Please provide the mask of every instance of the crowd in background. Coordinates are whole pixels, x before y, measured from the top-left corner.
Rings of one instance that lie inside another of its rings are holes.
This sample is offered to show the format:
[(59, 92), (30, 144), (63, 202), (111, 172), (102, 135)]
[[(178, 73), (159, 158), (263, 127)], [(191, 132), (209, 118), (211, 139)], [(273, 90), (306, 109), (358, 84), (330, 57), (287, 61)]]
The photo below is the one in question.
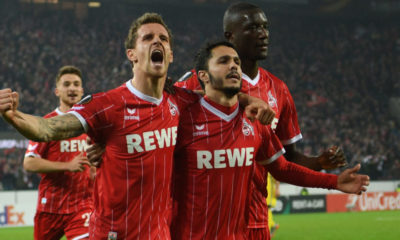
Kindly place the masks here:
[[(261, 65), (288, 84), (296, 104), (303, 138), (296, 147), (308, 154), (318, 154), (333, 144), (342, 146), (350, 165), (362, 162), (362, 172), (369, 174), (372, 180), (400, 179), (400, 127), (388, 110), (389, 98), (400, 97), (400, 31), (397, 25), (389, 19), (342, 18), (271, 13), (264, 8), (271, 22), (269, 56)], [(54, 95), (55, 76), (59, 67), (73, 64), (83, 71), (85, 92), (89, 94), (113, 88), (130, 79), (132, 74), (130, 63), (126, 60), (123, 44), (131, 21), (146, 11), (161, 12), (174, 35), (174, 62), (170, 67), (169, 75), (175, 80), (193, 67), (192, 62), (196, 50), (206, 39), (222, 37), (222, 17), (224, 8), (218, 9), (201, 8), (194, 11), (187, 7), (169, 7), (165, 5), (155, 9), (144, 6), (131, 9), (122, 6), (104, 10), (90, 11), (86, 19), (77, 19), (72, 12), (52, 11), (10, 11), (3, 14), (0, 28), (0, 88), (9, 87), (20, 93), (22, 111), (41, 116), (55, 109), (59, 101)], [(39, 180), (38, 175), (25, 172), (22, 167), (24, 149), (0, 149), (0, 190), (36, 188)], [(0, 133), (11, 129), (4, 121), (0, 121)]]

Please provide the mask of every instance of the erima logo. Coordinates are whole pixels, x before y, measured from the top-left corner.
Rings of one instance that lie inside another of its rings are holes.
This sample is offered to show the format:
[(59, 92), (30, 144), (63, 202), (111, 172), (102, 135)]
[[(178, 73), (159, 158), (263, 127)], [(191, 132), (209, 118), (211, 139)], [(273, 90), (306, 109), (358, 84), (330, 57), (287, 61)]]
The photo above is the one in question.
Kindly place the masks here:
[(249, 124), (246, 120), (243, 119), (243, 122), (242, 131), (245, 136), (249, 136), (250, 134), (254, 136), (254, 131), (253, 126)]
[(200, 124), (202, 125), (194, 125), (196, 130), (198, 131), (193, 132), (193, 136), (208, 136), (209, 134), (208, 130), (203, 131), (201, 131), (205, 129), (205, 124)]
[(272, 95), (271, 91), (268, 91), (268, 104), (269, 104), (271, 108), (277, 108), (277, 102), (276, 98)]
[(38, 144), (33, 145), (29, 144), (28, 147), (28, 151), (32, 151), (36, 149), (38, 145)]
[(134, 115), (136, 112), (136, 108), (126, 108), (126, 112), (127, 111), (129, 115), (125, 115), (124, 118), (124, 120), (140, 120), (140, 117), (138, 115)]
[(135, 107), (134, 109), (127, 108), (127, 112), (132, 115), (136, 112), (136, 111)]
[(205, 124), (204, 126), (204, 124), (200, 125), (195, 125), (196, 130), (200, 131), (200, 130), (204, 129)]

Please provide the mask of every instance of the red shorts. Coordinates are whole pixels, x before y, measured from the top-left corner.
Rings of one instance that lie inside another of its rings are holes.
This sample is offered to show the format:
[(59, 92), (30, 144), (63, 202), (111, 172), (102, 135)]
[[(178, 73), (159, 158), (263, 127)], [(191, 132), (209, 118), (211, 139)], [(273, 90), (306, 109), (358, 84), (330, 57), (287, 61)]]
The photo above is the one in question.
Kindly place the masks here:
[(264, 227), (266, 228), (247, 228), (247, 239), (250, 240), (271, 240), (270, 235), (268, 227)]
[(88, 209), (83, 209), (75, 213), (67, 214), (59, 214), (43, 212), (37, 212), (34, 219), (34, 239), (37, 240), (59, 240), (64, 234), (68, 240), (72, 240), (89, 239), (89, 225), (90, 215), (93, 209), (87, 208)]

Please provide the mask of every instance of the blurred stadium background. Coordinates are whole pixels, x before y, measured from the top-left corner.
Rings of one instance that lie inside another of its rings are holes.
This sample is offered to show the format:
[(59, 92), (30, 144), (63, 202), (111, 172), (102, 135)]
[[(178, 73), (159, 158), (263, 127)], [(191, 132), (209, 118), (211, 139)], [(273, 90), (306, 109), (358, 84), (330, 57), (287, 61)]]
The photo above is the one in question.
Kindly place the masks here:
[[(299, 197), (309, 207), (323, 198), (323, 212), (329, 212), (329, 202), (343, 202), (342, 206), (331, 211), (360, 211), (397, 209), (386, 222), (393, 222), (394, 235), (384, 235), (374, 238), (357, 237), (345, 238), (327, 232), (325, 236), (312, 239), (400, 239), (400, 192), (400, 163), (400, 0), (252, 0), (265, 11), (270, 22), (270, 45), (269, 56), (261, 65), (286, 82), (293, 95), (298, 112), (303, 139), (297, 147), (309, 154), (317, 154), (334, 143), (342, 147), (350, 164), (362, 163), (361, 172), (368, 174), (375, 183), (371, 188), (371, 193), (363, 198), (329, 199), (335, 192), (310, 191), (310, 196)], [(102, 0), (95, 1), (78, 0), (0, 0), (0, 88), (9, 87), (19, 92), (22, 103), (21, 110), (32, 114), (43, 115), (53, 110), (58, 102), (53, 93), (55, 74), (61, 65), (72, 64), (80, 68), (84, 74), (84, 87), (87, 94), (106, 90), (119, 85), (131, 77), (130, 65), (124, 54), (123, 42), (131, 21), (146, 11), (161, 13), (174, 34), (174, 62), (170, 67), (169, 75), (175, 80), (191, 68), (195, 51), (208, 38), (222, 37), (222, 17), (227, 6), (235, 1), (223, 0)], [(40, 180), (38, 175), (25, 172), (21, 166), (27, 141), (0, 120), (0, 227), (24, 225), (15, 219), (12, 211), (18, 212), (18, 203), (28, 194), (36, 189)], [(292, 204), (302, 189), (283, 185), (278, 213), (294, 213)], [(283, 235), (285, 231), (295, 231), (283, 225), (296, 215), (282, 215), (281, 237), (278, 233), (275, 239), (291, 239)], [(8, 234), (6, 239), (30, 239), (32, 231), (27, 238)], [(6, 228), (0, 228), (0, 238), (5, 237)], [(300, 227), (296, 236), (309, 231)], [(330, 227), (327, 231), (341, 231)], [(367, 227), (368, 232), (378, 229)], [(36, 202), (30, 198), (34, 208)]]

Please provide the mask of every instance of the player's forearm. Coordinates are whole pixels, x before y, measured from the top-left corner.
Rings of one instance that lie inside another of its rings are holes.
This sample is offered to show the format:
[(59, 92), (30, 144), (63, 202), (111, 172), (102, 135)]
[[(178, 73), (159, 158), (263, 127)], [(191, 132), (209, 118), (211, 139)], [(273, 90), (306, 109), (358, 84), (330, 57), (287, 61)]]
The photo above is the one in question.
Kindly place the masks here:
[(305, 167), (313, 170), (318, 171), (322, 170), (322, 168), (318, 160), (318, 157), (311, 156), (307, 156), (295, 150), (291, 151), (287, 151), (284, 156), (289, 161)]
[(48, 134), (42, 128), (44, 120), (40, 117), (35, 116), (27, 114), (24, 113), (19, 111), (15, 111), (12, 117), (13, 118), (9, 118), (5, 116), (4, 115), (4, 119), (13, 126), (19, 132), (24, 136), (29, 139), (36, 141), (46, 141), (48, 137), (47, 136)]
[(84, 130), (81, 124), (77, 118), (71, 114), (67, 114), (47, 119), (23, 113), (19, 111), (16, 111), (12, 119), (5, 118), (8, 122), (14, 126), (22, 135), (31, 140), (39, 142), (48, 142), (48, 141), (65, 139), (78, 136), (82, 134)]
[(50, 161), (46, 159), (34, 157), (26, 157), (24, 160), (24, 168), (26, 171), (38, 173), (45, 173), (54, 172), (65, 171), (69, 171), (68, 162), (58, 162)]
[(282, 156), (272, 163), (265, 166), (275, 179), (279, 181), (285, 182), (291, 184), (306, 187), (314, 187), (332, 189), (337, 189), (337, 175), (323, 173), (311, 170), (307, 168), (287, 161)]

